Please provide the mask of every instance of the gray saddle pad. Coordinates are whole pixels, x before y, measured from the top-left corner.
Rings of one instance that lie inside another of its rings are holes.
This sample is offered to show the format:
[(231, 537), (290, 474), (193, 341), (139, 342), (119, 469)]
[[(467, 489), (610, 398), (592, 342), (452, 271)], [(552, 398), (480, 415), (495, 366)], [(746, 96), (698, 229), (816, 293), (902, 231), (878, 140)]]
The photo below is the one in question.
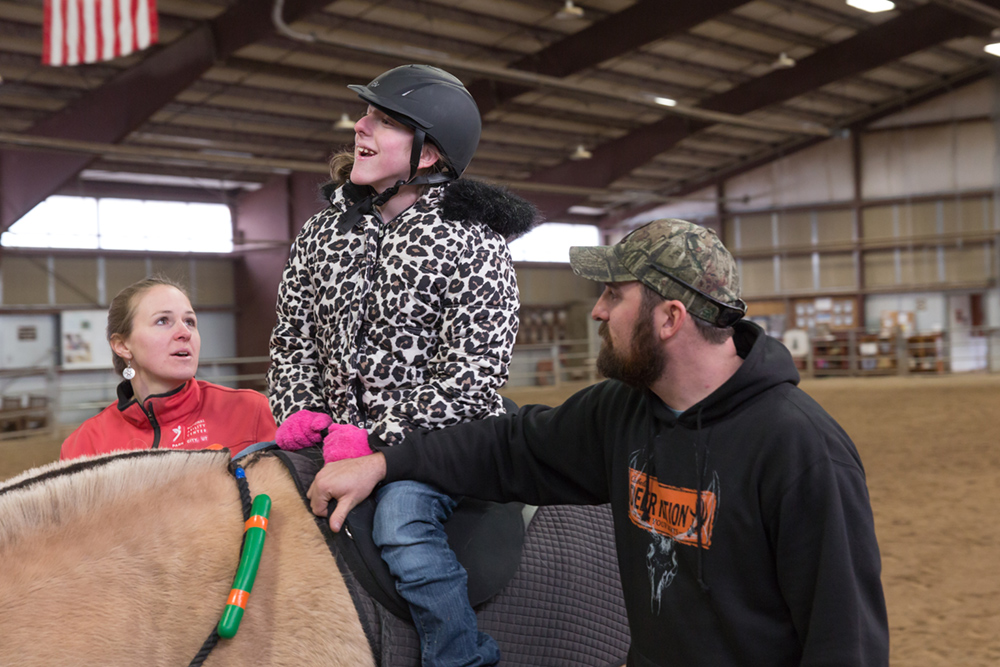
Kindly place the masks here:
[[(618, 571), (610, 506), (603, 505), (594, 507), (554, 506), (539, 508), (527, 530), (520, 565), (514, 577), (497, 596), (476, 608), (480, 629), (494, 637), (500, 646), (502, 667), (616, 667), (625, 664), (630, 641)], [(399, 619), (372, 600), (357, 582), (345, 575), (372, 644), (377, 664), (381, 667), (420, 667), (419, 639), (412, 625)]]

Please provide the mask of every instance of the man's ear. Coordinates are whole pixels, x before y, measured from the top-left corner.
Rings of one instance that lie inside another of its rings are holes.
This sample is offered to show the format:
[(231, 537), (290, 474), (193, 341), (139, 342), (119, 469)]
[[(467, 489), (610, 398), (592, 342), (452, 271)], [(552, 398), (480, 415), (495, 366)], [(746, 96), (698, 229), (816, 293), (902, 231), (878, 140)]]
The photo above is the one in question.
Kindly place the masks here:
[(686, 308), (682, 302), (677, 300), (665, 300), (658, 305), (654, 311), (657, 332), (661, 340), (668, 340), (677, 334), (680, 330), (688, 316)]

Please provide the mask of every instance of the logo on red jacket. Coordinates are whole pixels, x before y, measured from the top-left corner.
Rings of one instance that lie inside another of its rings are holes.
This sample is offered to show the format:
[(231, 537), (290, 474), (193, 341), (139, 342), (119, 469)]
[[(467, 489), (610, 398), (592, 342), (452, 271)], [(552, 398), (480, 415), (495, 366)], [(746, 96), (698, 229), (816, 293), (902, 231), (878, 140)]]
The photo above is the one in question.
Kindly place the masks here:
[(205, 447), (209, 440), (207, 425), (204, 419), (200, 419), (187, 426), (182, 425), (178, 425), (172, 428), (173, 439), (170, 443), (170, 448), (201, 448)]

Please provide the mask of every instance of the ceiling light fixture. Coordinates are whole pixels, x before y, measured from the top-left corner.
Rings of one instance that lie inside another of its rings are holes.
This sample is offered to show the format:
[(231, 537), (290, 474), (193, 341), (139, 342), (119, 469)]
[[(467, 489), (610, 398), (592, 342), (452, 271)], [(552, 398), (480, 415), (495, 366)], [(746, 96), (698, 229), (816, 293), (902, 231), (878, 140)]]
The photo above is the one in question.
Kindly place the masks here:
[(785, 69), (795, 67), (797, 61), (785, 52), (781, 52), (777, 58), (772, 64), (772, 69)]
[(583, 144), (579, 144), (574, 151), (569, 157), (570, 160), (582, 160), (591, 159), (593, 156), (591, 152), (585, 148)]
[(889, 0), (846, 0), (846, 4), (861, 10), (871, 13), (877, 13), (895, 9), (895, 3)]
[(355, 124), (351, 119), (347, 113), (342, 113), (340, 119), (335, 122), (332, 129), (339, 130), (348, 130), (353, 131)]
[(664, 97), (658, 96), (653, 97), (654, 102), (663, 106), (673, 107), (677, 105), (677, 101), (671, 98)]
[(996, 28), (989, 34), (992, 42), (987, 44), (982, 49), (987, 53), (994, 56), (1000, 57), (1000, 28)]
[(556, 18), (561, 19), (583, 18), (584, 12), (583, 8), (576, 6), (572, 0), (566, 0), (564, 7), (556, 13)]
[(608, 212), (603, 208), (581, 205), (573, 205), (567, 209), (567, 212), (571, 214), (589, 216), (602, 216)]

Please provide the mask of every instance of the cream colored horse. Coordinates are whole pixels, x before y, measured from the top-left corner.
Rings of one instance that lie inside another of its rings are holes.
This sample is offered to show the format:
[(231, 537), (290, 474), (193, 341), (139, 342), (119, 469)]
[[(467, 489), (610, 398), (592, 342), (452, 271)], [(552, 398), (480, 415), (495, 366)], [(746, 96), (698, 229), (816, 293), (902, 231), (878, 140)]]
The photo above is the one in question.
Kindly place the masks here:
[[(190, 662), (218, 621), (233, 582), (243, 533), (243, 517), (237, 485), (226, 469), (229, 458), (226, 452), (152, 452), (98, 457), (36, 469), (0, 485), (0, 666), (101, 665), (182, 667)], [(239, 631), (233, 640), (221, 640), (205, 665), (321, 665), (329, 667), (367, 667), (375, 664), (351, 599), (321, 534), (281, 462), (265, 457), (246, 469), (251, 494), (268, 493), (273, 503), (260, 568)]]

